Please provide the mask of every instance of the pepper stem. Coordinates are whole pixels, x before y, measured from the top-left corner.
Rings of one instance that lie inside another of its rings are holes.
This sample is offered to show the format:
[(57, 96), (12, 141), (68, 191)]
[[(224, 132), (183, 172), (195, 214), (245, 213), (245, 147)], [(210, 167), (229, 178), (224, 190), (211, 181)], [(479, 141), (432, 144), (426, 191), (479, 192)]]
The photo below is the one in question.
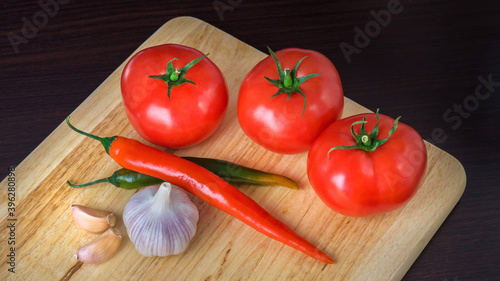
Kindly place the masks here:
[(293, 93), (298, 93), (303, 96), (304, 100), (303, 110), (301, 116), (304, 114), (306, 107), (307, 100), (305, 95), (302, 91), (299, 86), (306, 81), (311, 78), (321, 75), (322, 73), (311, 74), (301, 77), (297, 77), (297, 71), (300, 64), (306, 57), (304, 57), (298, 61), (292, 70), (288, 69), (283, 70), (279, 61), (273, 51), (268, 47), (267, 47), (270, 54), (276, 64), (279, 76), (279, 79), (271, 79), (265, 76), (264, 78), (271, 83), (279, 88), (276, 94), (270, 97), (272, 98), (278, 96), (284, 93), (288, 94), (288, 101)]
[(110, 182), (108, 178), (103, 178), (98, 180), (86, 183), (77, 185), (76, 184), (72, 184), (69, 180), (67, 180), (67, 184), (72, 187), (75, 188), (80, 188), (96, 184), (106, 182)]
[(69, 122), (70, 117), (69, 115), (66, 119), (66, 122), (71, 129), (78, 133), (96, 140), (100, 141), (101, 143), (104, 147), (107, 154), (109, 154), (109, 150), (112, 142), (116, 139), (116, 136), (110, 137), (106, 137), (102, 138), (80, 130), (75, 127)]
[[(330, 160), (330, 152), (336, 149), (361, 149), (367, 152), (372, 152), (385, 143), (386, 143), (397, 128), (398, 121), (401, 117), (396, 118), (393, 126), (389, 132), (387, 138), (382, 139), (378, 139), (379, 129), (379, 109), (377, 109), (376, 114), (377, 122), (374, 128), (370, 134), (367, 133), (365, 129), (366, 117), (363, 118), (363, 120), (354, 122), (351, 126), (351, 133), (353, 137), (356, 141), (356, 144), (351, 146), (346, 146), (342, 145), (334, 147), (329, 150), (327, 154)], [(360, 124), (361, 124), (360, 133), (359, 135), (354, 132), (354, 126)]]
[(184, 77), (184, 76), (189, 69), (208, 55), (208, 54), (203, 56), (195, 59), (183, 67), (179, 69), (174, 68), (172, 61), (178, 59), (176, 58), (171, 59), (167, 64), (167, 68), (166, 73), (159, 75), (152, 75), (148, 76), (149, 78), (158, 79), (163, 81), (167, 83), (167, 95), (170, 100), (171, 91), (172, 87), (180, 85), (186, 83), (190, 83), (196, 85), (194, 82)]

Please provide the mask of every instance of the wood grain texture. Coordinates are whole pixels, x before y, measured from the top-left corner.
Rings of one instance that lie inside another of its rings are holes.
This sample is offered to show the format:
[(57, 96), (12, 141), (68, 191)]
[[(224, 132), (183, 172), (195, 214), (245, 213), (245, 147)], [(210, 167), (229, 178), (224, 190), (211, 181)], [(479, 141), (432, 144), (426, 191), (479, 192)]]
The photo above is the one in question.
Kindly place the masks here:
[[(78, 183), (110, 175), (118, 167), (105, 153), (99, 143), (76, 134), (63, 123), (16, 168), (18, 185), (24, 187), (17, 197), (19, 228), (17, 253), (24, 270), (16, 276), (8, 275), (5, 255), (1, 257), (0, 274), (1, 278), (93, 280), (153, 280), (262, 280), (400, 280), (455, 205), (464, 191), (466, 180), (463, 168), (456, 159), (431, 144), (426, 143), (429, 154), (427, 174), (420, 190), (408, 205), (398, 211), (368, 218), (350, 218), (334, 213), (319, 200), (308, 183), (306, 172), (306, 153), (295, 155), (281, 155), (266, 151), (248, 139), (239, 127), (236, 116), (237, 90), (246, 72), (266, 55), (250, 46), (204, 22), (190, 17), (181, 17), (168, 22), (135, 51), (163, 43), (176, 43), (190, 46), (210, 55), (211, 60), (219, 66), (226, 77), (230, 92), (229, 109), (221, 125), (208, 140), (192, 148), (174, 151), (175, 154), (218, 158), (285, 175), (297, 181), (302, 189), (297, 191), (280, 188), (242, 187), (243, 191), (267, 210), (334, 258), (337, 264), (326, 266), (295, 250), (260, 234), (247, 226), (191, 196), (200, 211), (200, 220), (197, 233), (186, 252), (177, 256), (165, 258), (145, 258), (139, 255), (128, 238), (121, 217), (123, 209), (133, 192), (114, 188), (104, 184), (83, 189), (71, 189), (65, 185), (66, 178)], [(119, 79), (125, 62), (71, 114), (72, 123), (77, 127), (101, 136), (121, 135), (143, 141), (129, 125), (121, 103)], [(85, 233), (74, 225), (69, 209), (71, 202), (113, 211), (119, 219), (118, 228), (125, 236), (117, 255), (102, 265), (82, 265), (72, 258), (77, 249), (95, 236)], [(344, 117), (369, 110), (345, 97)], [(6, 202), (3, 196), (0, 207), (2, 220), (6, 219)], [(2, 190), (6, 190), (6, 179), (1, 184)]]

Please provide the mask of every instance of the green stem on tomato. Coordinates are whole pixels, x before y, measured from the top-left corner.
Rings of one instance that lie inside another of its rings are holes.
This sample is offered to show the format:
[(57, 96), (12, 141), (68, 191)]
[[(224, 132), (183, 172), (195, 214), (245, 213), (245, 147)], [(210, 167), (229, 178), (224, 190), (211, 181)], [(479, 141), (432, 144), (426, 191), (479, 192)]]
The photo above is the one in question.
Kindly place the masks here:
[(169, 76), (170, 81), (174, 82), (178, 81), (180, 73), (181, 73), (180, 70), (176, 69), (170, 76), (170, 78)]
[(167, 64), (167, 69), (166, 73), (159, 75), (152, 75), (148, 76), (149, 78), (158, 79), (163, 81), (167, 83), (167, 92), (168, 98), (170, 98), (172, 87), (187, 83), (196, 84), (194, 82), (184, 77), (184, 76), (189, 69), (208, 55), (207, 54), (192, 61), (183, 67), (179, 69), (174, 68), (172, 61), (178, 59), (176, 58), (171, 59)]
[(290, 69), (286, 68), (284, 71), (285, 73), (284, 77), (283, 86), (286, 88), (290, 88), (293, 84), (293, 78), (292, 78), (290, 73)]
[[(385, 143), (386, 143), (397, 128), (398, 122), (401, 116), (396, 119), (393, 126), (389, 132), (387, 138), (382, 139), (378, 139), (379, 129), (379, 109), (377, 109), (376, 114), (377, 122), (374, 128), (370, 134), (367, 133), (365, 128), (366, 118), (365, 116), (362, 121), (358, 121), (354, 122), (351, 126), (351, 133), (355, 140), (356, 140), (356, 144), (350, 146), (346, 146), (342, 145), (334, 147), (329, 150), (327, 154), (330, 159), (330, 152), (336, 149), (359, 149), (363, 150), (367, 152), (372, 152)], [(354, 131), (354, 126), (360, 124), (361, 124), (360, 133), (356, 134)]]
[(299, 60), (291, 71), (287, 68), (283, 70), (279, 61), (273, 51), (267, 46), (269, 52), (276, 64), (279, 76), (279, 79), (271, 79), (265, 76), (264, 78), (271, 83), (279, 88), (276, 94), (270, 97), (272, 98), (278, 96), (284, 93), (288, 94), (288, 101), (293, 93), (298, 93), (304, 98), (304, 102), (303, 109), (301, 116), (304, 114), (306, 107), (307, 99), (305, 95), (302, 91), (299, 86), (306, 81), (311, 78), (321, 75), (322, 73), (311, 74), (301, 77), (297, 77), (297, 71), (300, 64), (306, 57)]

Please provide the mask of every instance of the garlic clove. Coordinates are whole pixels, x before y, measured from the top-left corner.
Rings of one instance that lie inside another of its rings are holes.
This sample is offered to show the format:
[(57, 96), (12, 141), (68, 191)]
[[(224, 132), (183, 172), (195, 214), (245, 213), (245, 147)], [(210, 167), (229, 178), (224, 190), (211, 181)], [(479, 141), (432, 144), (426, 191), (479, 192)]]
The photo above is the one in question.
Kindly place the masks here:
[(117, 251), (120, 245), (122, 237), (117, 229), (111, 228), (105, 232), (95, 239), (90, 242), (86, 244), (77, 252), (76, 256), (78, 260), (84, 263), (91, 264), (97, 264), (102, 263), (110, 259)]
[(162, 186), (150, 186), (134, 194), (125, 207), (123, 215), (123, 220), (129, 236), (137, 251), (142, 255), (147, 257), (175, 255), (185, 251), (196, 232), (199, 216), (199, 212), (197, 208), (184, 191), (179, 188), (168, 183), (162, 183)]
[(113, 213), (107, 211), (95, 209), (79, 205), (72, 205), (72, 212), (75, 223), (85, 230), (92, 233), (101, 233), (114, 226), (116, 222), (116, 218)]

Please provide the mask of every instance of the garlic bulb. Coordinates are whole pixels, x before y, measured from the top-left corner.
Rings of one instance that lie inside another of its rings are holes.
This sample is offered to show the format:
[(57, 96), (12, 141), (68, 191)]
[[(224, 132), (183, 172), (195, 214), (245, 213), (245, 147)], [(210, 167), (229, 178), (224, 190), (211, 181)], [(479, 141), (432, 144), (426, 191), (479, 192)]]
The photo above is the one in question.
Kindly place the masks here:
[(171, 185), (170, 183), (165, 182), (158, 186), (150, 186), (132, 196), (132, 197), (125, 207), (123, 215), (123, 219), (129, 236), (137, 251), (141, 254), (147, 257), (173, 255), (181, 253), (185, 251), (196, 231), (199, 214), (198, 210), (184, 191), (177, 187)]

